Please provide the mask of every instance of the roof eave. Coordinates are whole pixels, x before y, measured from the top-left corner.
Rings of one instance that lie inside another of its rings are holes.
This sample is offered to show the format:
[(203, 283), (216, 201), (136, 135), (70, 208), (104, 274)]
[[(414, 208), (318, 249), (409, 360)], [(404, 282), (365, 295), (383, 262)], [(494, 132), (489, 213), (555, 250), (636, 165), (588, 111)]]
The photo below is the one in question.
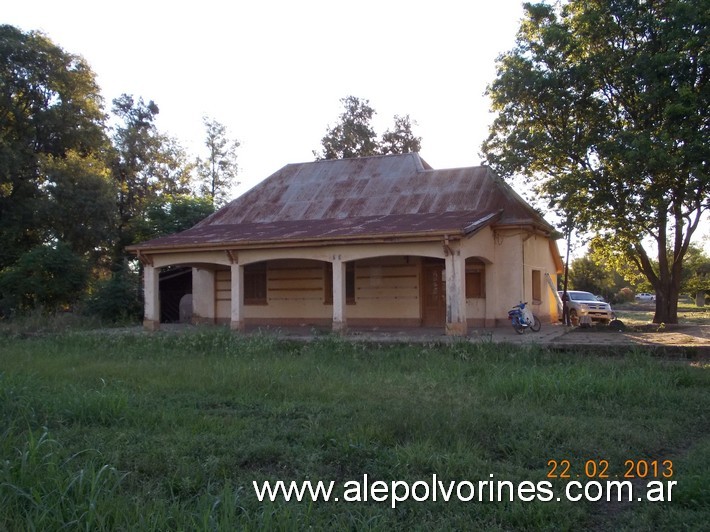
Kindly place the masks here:
[(318, 247), (345, 244), (402, 243), (425, 242), (435, 241), (445, 237), (453, 238), (465, 236), (465, 231), (460, 228), (431, 231), (411, 234), (393, 233), (384, 233), (368, 235), (342, 236), (331, 238), (273, 239), (267, 240), (235, 241), (158, 245), (152, 246), (137, 245), (127, 246), (126, 250), (133, 255), (147, 254), (165, 254), (175, 252), (194, 252), (252, 249), (302, 247)]
[(479, 232), (482, 229), (498, 221), (502, 216), (503, 212), (502, 208), (498, 211), (490, 214), (465, 226), (462, 231), (467, 236), (472, 236)]
[(528, 230), (547, 237), (550, 237), (552, 233), (552, 229), (549, 225), (530, 221), (520, 221), (518, 222), (512, 222), (498, 223), (494, 224), (495, 229), (509, 229)]

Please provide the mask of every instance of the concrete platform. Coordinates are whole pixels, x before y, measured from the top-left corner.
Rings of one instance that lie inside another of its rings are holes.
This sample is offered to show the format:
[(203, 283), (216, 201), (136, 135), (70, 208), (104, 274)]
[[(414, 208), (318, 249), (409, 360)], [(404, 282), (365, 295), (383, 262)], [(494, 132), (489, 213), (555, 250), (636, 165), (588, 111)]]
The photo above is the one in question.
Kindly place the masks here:
[(549, 343), (550, 347), (561, 349), (568, 348), (586, 348), (596, 350), (612, 350), (620, 348), (638, 348), (652, 350), (663, 354), (684, 355), (689, 357), (710, 358), (710, 325), (667, 325), (663, 326), (649, 326), (635, 330), (619, 331), (571, 328), (567, 334), (560, 336)]
[[(647, 327), (641, 330), (615, 331), (607, 328), (595, 327), (591, 328), (567, 327), (560, 324), (546, 324), (537, 332), (527, 331), (523, 334), (519, 334), (510, 326), (493, 328), (471, 329), (465, 337), (446, 336), (440, 328), (395, 329), (385, 328), (351, 328), (342, 336), (353, 341), (384, 343), (448, 343), (464, 341), (472, 342), (503, 343), (518, 345), (537, 345), (557, 350), (599, 351), (613, 353), (621, 348), (635, 348), (648, 349), (663, 354), (670, 354), (678, 356), (710, 358), (710, 325), (669, 325), (661, 327)], [(275, 334), (286, 339), (303, 340), (311, 340), (321, 335), (333, 334), (329, 331), (306, 327), (294, 327), (275, 329), (249, 329), (246, 334), (263, 333)]]
[[(710, 325), (685, 325), (647, 326), (620, 332), (600, 327), (585, 328), (564, 326), (560, 324), (544, 324), (539, 332), (527, 331), (520, 335), (510, 326), (492, 328), (470, 329), (465, 337), (444, 335), (443, 328), (416, 328), (404, 329), (382, 328), (350, 328), (340, 336), (351, 341), (382, 344), (393, 343), (435, 343), (442, 344), (460, 342), (505, 343), (515, 345), (537, 345), (548, 349), (610, 355), (620, 354), (634, 348), (646, 350), (660, 356), (669, 356), (690, 359), (710, 359)], [(330, 329), (305, 326), (299, 327), (284, 327), (278, 328), (250, 327), (245, 331), (234, 334), (272, 334), (286, 340), (307, 341), (334, 334)], [(160, 330), (164, 332), (176, 332), (205, 327), (201, 325), (161, 324)]]

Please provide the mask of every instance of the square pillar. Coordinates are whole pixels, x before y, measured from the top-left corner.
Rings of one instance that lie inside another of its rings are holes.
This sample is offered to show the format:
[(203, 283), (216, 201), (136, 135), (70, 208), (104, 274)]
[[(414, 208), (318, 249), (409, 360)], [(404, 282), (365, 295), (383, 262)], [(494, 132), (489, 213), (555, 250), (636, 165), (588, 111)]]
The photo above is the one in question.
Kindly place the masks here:
[(157, 331), (160, 327), (160, 311), (159, 288), (159, 277), (160, 269), (147, 264), (144, 268), (144, 322), (143, 320), (144, 329), (150, 331)]
[(214, 324), (216, 315), (215, 284), (215, 270), (200, 268), (193, 268), (192, 272), (193, 278), (193, 322), (196, 324)]
[(498, 276), (499, 264), (486, 264), (485, 271), (485, 288), (486, 292), (485, 317), (485, 328), (497, 326), (495, 302), (499, 302), (499, 294), (498, 289), (499, 285)]
[(234, 262), (231, 266), (231, 311), (230, 326), (232, 330), (240, 331), (244, 331), (244, 315), (243, 306), (244, 282), (244, 267)]
[(341, 260), (339, 256), (334, 258), (332, 265), (333, 273), (333, 323), (332, 327), (333, 331), (343, 333), (347, 330), (346, 309), (346, 263)]
[(465, 260), (458, 249), (454, 249), (449, 252), (445, 258), (446, 280), (446, 335), (461, 336), (466, 335), (467, 331), (466, 297), (465, 278)]

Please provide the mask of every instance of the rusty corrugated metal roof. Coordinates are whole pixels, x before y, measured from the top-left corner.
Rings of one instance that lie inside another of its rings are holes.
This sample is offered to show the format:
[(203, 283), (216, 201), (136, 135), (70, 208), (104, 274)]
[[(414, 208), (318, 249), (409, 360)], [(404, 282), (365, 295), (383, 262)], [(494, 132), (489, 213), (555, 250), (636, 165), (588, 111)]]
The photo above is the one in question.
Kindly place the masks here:
[(130, 249), (139, 249), (245, 243), (293, 240), (305, 240), (423, 234), (435, 232), (461, 232), (483, 220), (500, 225), (531, 225), (548, 232), (553, 228), (487, 166), (434, 170), (415, 153), (350, 159), (328, 160), (288, 165), (189, 230), (134, 246)]
[(473, 219), (470, 212), (439, 213), (369, 216), (321, 220), (295, 220), (253, 223), (249, 222), (234, 224), (215, 224), (196, 226), (183, 232), (155, 239), (136, 248), (167, 249), (177, 247), (243, 246), (253, 244), (295, 241), (303, 242), (382, 238), (412, 235), (422, 236), (433, 235), (442, 235), (459, 236), (475, 231), (491, 222), (499, 214), (495, 213), (481, 219)]

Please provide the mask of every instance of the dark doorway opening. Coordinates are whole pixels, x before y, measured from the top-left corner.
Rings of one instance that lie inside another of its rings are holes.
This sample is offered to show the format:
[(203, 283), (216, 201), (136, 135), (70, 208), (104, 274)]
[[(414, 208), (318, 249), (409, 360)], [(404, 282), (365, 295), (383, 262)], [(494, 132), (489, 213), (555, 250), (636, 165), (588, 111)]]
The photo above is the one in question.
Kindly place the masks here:
[(178, 323), (180, 320), (180, 300), (187, 294), (192, 294), (192, 267), (171, 267), (161, 271), (159, 283), (160, 305), (160, 319), (161, 323)]

